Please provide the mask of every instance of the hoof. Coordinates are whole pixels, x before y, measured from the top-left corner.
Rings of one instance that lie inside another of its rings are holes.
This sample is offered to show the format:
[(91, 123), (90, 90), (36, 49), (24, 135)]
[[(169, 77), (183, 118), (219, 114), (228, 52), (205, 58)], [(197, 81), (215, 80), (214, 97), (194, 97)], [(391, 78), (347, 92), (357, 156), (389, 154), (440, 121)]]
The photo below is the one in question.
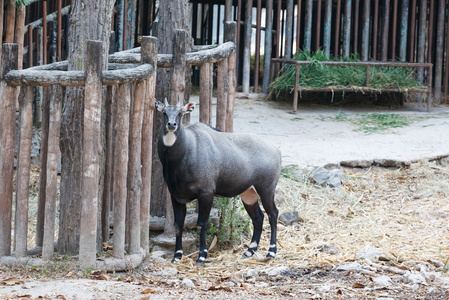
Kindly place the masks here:
[(248, 249), (242, 256), (242, 258), (251, 258), (255, 253), (255, 251), (251, 249)]
[(178, 263), (181, 259), (181, 258), (176, 257), (172, 259), (171, 262), (174, 263)]
[(205, 264), (206, 262), (206, 258), (204, 257), (198, 257), (197, 261), (196, 259), (196, 264), (197, 266), (201, 266)]
[(266, 256), (267, 259), (274, 259), (276, 255), (276, 253), (272, 252), (268, 252)]

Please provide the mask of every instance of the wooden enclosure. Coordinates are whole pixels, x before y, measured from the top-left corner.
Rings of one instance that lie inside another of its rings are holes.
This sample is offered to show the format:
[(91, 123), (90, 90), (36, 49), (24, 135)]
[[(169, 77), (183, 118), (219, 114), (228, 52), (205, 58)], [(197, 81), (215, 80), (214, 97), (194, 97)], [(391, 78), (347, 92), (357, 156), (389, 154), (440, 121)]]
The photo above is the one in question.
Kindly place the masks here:
[[(235, 91), (235, 22), (226, 22), (227, 42), (215, 47), (197, 47), (194, 53), (182, 53), (175, 46), (173, 55), (157, 55), (157, 39), (153, 37), (142, 37), (141, 47), (109, 55), (108, 70), (103, 70), (101, 63), (101, 41), (91, 41), (87, 42), (85, 71), (67, 71), (67, 61), (29, 68), (24, 70), (17, 70), (18, 48), (17, 44), (4, 44), (0, 77), (0, 112), (1, 128), (0, 177), (3, 183), (0, 188), (0, 264), (40, 264), (54, 256), (55, 220), (57, 208), (59, 137), (64, 86), (84, 86), (85, 100), (84, 109), (82, 202), (79, 262), (82, 267), (93, 267), (105, 270), (124, 270), (141, 262), (149, 250), (151, 167), (154, 100), (157, 68), (172, 68), (172, 81), (179, 81), (186, 66), (199, 65), (202, 70), (210, 71), (214, 63), (219, 64), (221, 69), (218, 82), (217, 113), (216, 126), (224, 131), (232, 131), (233, 104)], [(44, 87), (48, 90), (44, 95), (43, 115), (49, 118), (48, 126), (42, 128), (39, 205), (44, 208), (43, 221), (38, 223), (36, 240), (39, 247), (31, 251), (27, 246), (31, 140), (33, 89), (37, 87)], [(212, 92), (213, 78), (209, 75), (200, 88), (200, 119), (211, 125)], [(101, 224), (102, 242), (109, 242), (110, 229), (109, 218), (111, 212), (113, 216), (113, 257), (97, 262), (97, 225)], [(16, 90), (20, 87), (21, 92), (19, 102), (19, 152), (14, 154), (15, 107)], [(15, 192), (14, 253), (11, 252), (13, 193)], [(186, 31), (176, 30), (173, 39), (179, 44), (185, 41)], [(27, 255), (42, 251), (42, 259), (30, 259)], [(18, 158), (14, 190), (14, 155)], [(101, 143), (102, 134), (106, 138), (104, 152)], [(99, 188), (103, 188), (103, 197), (99, 200)], [(101, 132), (103, 118), (105, 123), (105, 132)], [(106, 115), (101, 115), (103, 101)], [(104, 186), (100, 185), (100, 177), (104, 177)], [(104, 165), (100, 169), (102, 156), (104, 154)], [(101, 220), (96, 219), (101, 208)]]

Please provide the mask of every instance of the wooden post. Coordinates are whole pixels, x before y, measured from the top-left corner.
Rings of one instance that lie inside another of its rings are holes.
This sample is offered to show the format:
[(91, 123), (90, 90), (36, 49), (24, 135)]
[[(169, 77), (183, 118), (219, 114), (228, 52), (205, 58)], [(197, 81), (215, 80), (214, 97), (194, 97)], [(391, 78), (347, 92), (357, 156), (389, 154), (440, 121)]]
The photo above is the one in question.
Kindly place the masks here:
[(345, 11), (343, 27), (343, 55), (344, 59), (349, 57), (350, 49), (350, 41), (351, 33), (350, 35), (351, 27), (351, 15), (352, 11), (351, 6), (351, 0), (346, 0)]
[(245, 94), (249, 92), (250, 84), (250, 65), (251, 47), (252, 25), (252, 0), (247, 0), (246, 4), (245, 15), (245, 24), (244, 47), (243, 63), (242, 84), (242, 90)]
[(293, 97), (293, 106), (292, 110), (295, 114), (297, 110), (298, 98), (298, 92), (299, 80), (300, 68), (300, 64), (297, 63), (295, 67), (296, 67), (295, 74), (294, 94)]
[[(300, 49), (300, 42), (301, 24), (301, 8), (302, 0), (297, 0), (297, 13), (296, 32), (296, 51), (298, 52)], [(268, 11), (268, 8), (267, 9)]]
[(181, 100), (181, 106), (186, 99), (184, 99), (185, 85), (186, 54), (186, 50), (187, 34), (185, 30), (175, 29), (173, 32), (173, 62), (171, 70), (171, 74), (170, 83), (171, 84), (170, 97), (169, 101), (170, 105), (176, 105), (179, 96)]
[(150, 63), (154, 69), (153, 73), (150, 79), (146, 81), (146, 91), (144, 99), (144, 115), (142, 127), (142, 147), (141, 151), (142, 173), (142, 188), (140, 212), (141, 236), (141, 246), (147, 254), (149, 251), (149, 237), (150, 215), (151, 182), (152, 166), (153, 115), (156, 89), (157, 63), (157, 39), (153, 37), (142, 37), (141, 50), (141, 57), (142, 63)]
[(333, 56), (335, 57), (339, 57), (340, 55), (340, 44), (339, 46), (340, 38), (340, 26), (341, 6), (341, 0), (337, 0), (337, 6), (335, 16), (335, 30), (334, 47), (334, 51)]
[(99, 197), (99, 171), (101, 147), (101, 133), (102, 87), (101, 77), (102, 67), (102, 42), (89, 40), (86, 45), (86, 60), (85, 64), (86, 72), (84, 115), (83, 142), (83, 171), (81, 212), (80, 235), (79, 263), (83, 267), (90, 267), (95, 265), (96, 255), (97, 227), (98, 195)]
[(30, 175), (31, 155), (32, 125), (32, 107), (33, 87), (29, 86), (22, 86), (21, 89), (20, 106), (19, 139), (19, 144), (18, 165), (16, 179), (16, 200), (15, 223), (15, 228), (14, 232), (15, 240), (15, 256), (19, 258), (27, 255), (27, 243), (28, 221), (29, 184)]
[(112, 196), (113, 184), (112, 180), (113, 176), (112, 170), (113, 168), (113, 148), (114, 142), (113, 127), (114, 122), (113, 115), (113, 95), (115, 91), (115, 86), (108, 86), (106, 90), (105, 107), (105, 140), (105, 152), (104, 181), (102, 198), (101, 221), (102, 237), (102, 241), (105, 242), (109, 240), (110, 228), (109, 216), (110, 216)]
[(15, 24), (16, 8), (16, 1), (12, 0), (7, 0), (7, 12), (6, 27), (5, 42), (8, 43), (13, 43), (14, 41)]
[(311, 49), (312, 29), (312, 17), (313, 5), (312, 0), (307, 0), (306, 3), (306, 9), (305, 18), (304, 23), (305, 21), (304, 36), (304, 49), (308, 51), (312, 50)]
[[(229, 56), (227, 63), (228, 73), (227, 72), (228, 84), (227, 102), (226, 109), (226, 132), (233, 132), (233, 124), (234, 106), (234, 102), (236, 87), (236, 51)], [(225, 40), (226, 42), (230, 41), (235, 43), (236, 41), (237, 24), (234, 22), (226, 22), (225, 27)]]
[[(0, 41), (3, 41), (3, 31), (4, 9), (0, 9)], [(0, 63), (1, 65), (2, 49), (2, 44), (4, 43), (0, 43)], [(4, 8), (4, 0), (0, 0), (0, 7)]]
[(226, 92), (227, 70), (227, 60), (223, 59), (218, 63), (217, 74), (217, 96), (216, 119), (216, 128), (222, 131), (226, 131), (226, 121), (227, 105)]
[(57, 34), (57, 53), (56, 60), (59, 61), (61, 60), (61, 50), (62, 52), (61, 46), (62, 36), (61, 38), (62, 26), (62, 0), (58, 0), (57, 3)]
[(43, 242), (42, 243), (42, 258), (48, 260), (52, 258), (54, 253), (55, 220), (56, 212), (57, 180), (58, 173), (59, 153), (60, 130), (61, 118), (62, 94), (62, 87), (58, 85), (54, 85), (49, 88), (50, 97), (47, 101), (49, 102), (48, 151), (46, 165), (46, 180), (45, 193), (46, 197), (45, 202)]
[(4, 79), (6, 74), (11, 70), (17, 69), (18, 61), (18, 44), (3, 44), (2, 55), (2, 61), (0, 73), (0, 142), (1, 146), (0, 153), (0, 240), (0, 257), (5, 256), (9, 256), (11, 252), (11, 230), (12, 208), (13, 186), (14, 158), (15, 122), (15, 105), (16, 87), (8, 86)]
[(18, 57), (19, 58), (18, 67), (19, 70), (23, 69), (23, 59), (24, 45), (25, 23), (25, 5), (22, 4), (21, 3), (17, 9), (16, 23), (15, 30), (15, 38), (14, 42), (18, 44), (19, 48)]
[(323, 45), (324, 51), (327, 57), (331, 56), (330, 55), (331, 39), (332, 18), (332, 0), (326, 0), (325, 7), (324, 26), (323, 41)]
[[(381, 56), (381, 61), (386, 61), (387, 59), (388, 43), (389, 32), (390, 12), (390, 0), (385, 0), (383, 11), (382, 32)], [(420, 32), (424, 32), (425, 34), (425, 30), (420, 30)], [(426, 27), (421, 27), (424, 28)]]
[(372, 36), (372, 54), (371, 56), (373, 60), (377, 60), (378, 44), (377, 39), (378, 41), (378, 31), (379, 17), (378, 19), (379, 11), (379, 0), (375, 0), (374, 3), (373, 25)]
[(210, 89), (212, 77), (211, 70), (211, 63), (203, 63), (200, 67), (200, 84), (199, 82), (200, 94), (199, 98), (200, 106), (200, 114), (199, 118), (200, 122), (211, 125), (211, 117), (210, 112), (211, 108), (210, 106), (212, 94), (211, 96), (211, 87)]
[[(293, 30), (293, 11), (294, 9), (293, 0), (287, 0), (287, 12), (286, 23), (285, 36), (286, 34), (285, 43), (285, 53), (284, 57), (287, 59), (291, 59), (292, 57), (292, 50)], [(257, 46), (256, 44), (256, 48), (257, 50)]]
[(43, 15), (42, 20), (43, 36), (43, 40), (42, 38), (43, 44), (43, 65), (47, 64), (47, 1), (45, 0), (43, 2)]
[(370, 6), (370, 2), (369, 0), (365, 0), (364, 2), (363, 13), (363, 17), (362, 38), (362, 42), (361, 59), (362, 61), (366, 61), (368, 60), (369, 48), (369, 34)]
[(400, 61), (405, 62), (406, 60), (407, 35), (408, 30), (409, 0), (403, 0), (402, 3), (401, 17), (400, 38), (400, 51), (399, 55)]
[(319, 50), (320, 46), (320, 42), (321, 26), (321, 10), (322, 2), (323, 1), (319, 0), (317, 2), (316, 22), (316, 31), (315, 46), (314, 50), (316, 51)]
[(443, 44), (444, 38), (444, 30), (445, 8), (445, 1), (439, 1), (438, 13), (437, 26), (436, 45), (435, 43), (436, 48), (435, 61), (434, 65), (435, 69), (435, 74), (434, 81), (435, 79), (434, 90), (434, 99), (436, 104), (439, 105), (441, 101), (441, 97), (442, 75), (443, 70), (444, 42)]
[(118, 258), (124, 258), (125, 242), (125, 221), (126, 211), (127, 189), (128, 160), (129, 150), (129, 122), (130, 100), (130, 90), (128, 84), (121, 84), (117, 87), (115, 102), (116, 107), (115, 112), (117, 139), (114, 151), (114, 188), (113, 192), (114, 214), (113, 257)]
[[(273, 19), (272, 15), (273, 9), (273, 0), (266, 0), (266, 25), (265, 34), (264, 57), (264, 62), (263, 85), (263, 92), (268, 94), (269, 87), (271, 63), (272, 49), (273, 45), (272, 44)], [(229, 67), (229, 60), (228, 62), (228, 69)], [(225, 35), (227, 32), (225, 29)]]
[(28, 67), (32, 67), (33, 65), (33, 50), (34, 52), (33, 43), (33, 32), (32, 25), (29, 25), (28, 28)]
[[(418, 63), (424, 63), (425, 59), (425, 55), (426, 31), (424, 30), (419, 30), (418, 39)], [(427, 6), (427, 0), (420, 0), (419, 17), (419, 28), (425, 28), (426, 24)], [(423, 84), (424, 76), (424, 68), (418, 68), (417, 73), (417, 77), (420, 84)], [(422, 94), (418, 92), (417, 96), (417, 100), (418, 106), (422, 106)]]
[[(393, 0), (393, 10), (392, 14), (393, 16), (392, 27), (391, 34), (392, 32), (391, 45), (391, 59), (394, 60), (396, 59), (396, 42), (397, 18), (397, 14), (398, 0)], [(430, 38), (429, 40), (429, 48), (431, 45)], [(430, 24), (429, 29), (432, 28)], [(429, 14), (432, 15), (432, 13)]]

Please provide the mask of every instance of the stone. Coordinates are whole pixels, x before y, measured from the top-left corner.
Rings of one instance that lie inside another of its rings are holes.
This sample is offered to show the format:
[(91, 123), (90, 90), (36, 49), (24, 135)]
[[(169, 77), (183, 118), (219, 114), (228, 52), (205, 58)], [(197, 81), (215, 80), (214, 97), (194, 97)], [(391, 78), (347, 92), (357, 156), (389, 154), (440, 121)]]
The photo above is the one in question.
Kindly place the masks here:
[(335, 188), (337, 187), (341, 187), (342, 185), (341, 181), (343, 174), (340, 169), (334, 169), (329, 172), (329, 177), (326, 183), (329, 187)]
[(339, 255), (341, 252), (341, 248), (338, 246), (331, 244), (323, 244), (317, 247), (316, 248), (320, 251), (330, 255)]
[(154, 251), (154, 249), (151, 253), (151, 258), (155, 259), (156, 258), (164, 258), (164, 259), (168, 257), (169, 257), (170, 253), (169, 253), (166, 251), (158, 250)]
[(246, 274), (246, 278), (257, 276), (259, 273), (259, 269), (252, 269), (248, 270), (245, 274)]
[[(175, 236), (168, 236), (163, 233), (162, 233), (152, 238), (151, 237), (151, 242), (156, 245), (161, 247), (164, 249), (168, 249), (172, 251), (174, 251), (175, 243)], [(187, 233), (183, 236), (182, 241), (183, 249), (184, 253), (189, 252), (191, 246), (195, 244), (196, 240), (196, 238), (193, 234)], [(157, 247), (153, 247), (154, 250)]]
[(308, 175), (308, 179), (318, 185), (321, 185), (326, 183), (326, 182), (329, 178), (329, 171), (323, 167), (319, 167), (313, 171)]
[(181, 287), (182, 286), (185, 288), (191, 288), (195, 287), (195, 285), (191, 279), (185, 278), (184, 278), (181, 283)]
[(299, 223), (299, 222), (303, 222), (303, 219), (299, 216), (299, 212), (297, 211), (286, 211), (288, 212), (284, 212), (279, 215), (279, 222), (287, 226), (291, 225), (296, 222)]
[(434, 266), (438, 268), (440, 268), (444, 267), (444, 263), (442, 261), (430, 258), (431, 259), (426, 260)]
[(164, 230), (165, 222), (165, 217), (150, 216), (150, 231), (162, 231)]
[(168, 267), (163, 269), (158, 272), (157, 271), (157, 275), (161, 276), (165, 276), (169, 277), (176, 276), (178, 274), (178, 270), (174, 268)]
[(381, 167), (394, 167), (398, 168), (403, 167), (408, 167), (411, 165), (411, 161), (405, 161), (390, 159), (374, 159), (373, 165)]
[(373, 164), (373, 160), (351, 160), (349, 161), (342, 161), (340, 162), (340, 166), (344, 167), (353, 168), (368, 168)]
[(356, 258), (359, 259), (376, 259), (383, 255), (382, 254), (378, 249), (368, 245), (362, 249), (356, 254)]
[(269, 285), (268, 283), (264, 282), (259, 282), (261, 283), (257, 283), (256, 282), (255, 287), (263, 289), (263, 288), (267, 288)]
[(289, 271), (289, 268), (286, 266), (282, 266), (278, 267), (274, 267), (263, 270), (262, 273), (267, 274), (269, 276), (275, 276), (280, 275), (285, 272)]
[(166, 280), (166, 283), (169, 285), (173, 286), (178, 285), (180, 284), (180, 280), (178, 279), (168, 279), (170, 280)]
[(337, 267), (336, 271), (358, 271), (363, 269), (361, 265), (358, 263), (351, 263), (343, 265)]
[(393, 283), (392, 279), (388, 276), (378, 276), (380, 277), (373, 278), (373, 284), (375, 289), (383, 289), (393, 285)]
[(406, 274), (402, 276), (401, 281), (411, 284), (416, 285), (414, 284), (428, 285), (424, 276), (418, 273), (414, 273), (408, 272)]
[(325, 286), (321, 286), (317, 287), (317, 291), (320, 293), (326, 293), (330, 291), (331, 287), (326, 285)]

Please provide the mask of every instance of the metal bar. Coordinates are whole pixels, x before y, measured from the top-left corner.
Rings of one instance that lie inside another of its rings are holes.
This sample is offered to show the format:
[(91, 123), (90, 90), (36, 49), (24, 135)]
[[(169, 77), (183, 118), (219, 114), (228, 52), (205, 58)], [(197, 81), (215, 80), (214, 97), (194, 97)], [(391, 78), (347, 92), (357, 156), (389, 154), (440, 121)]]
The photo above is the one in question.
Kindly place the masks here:
[(62, 0), (58, 0), (57, 20), (57, 52), (56, 61), (61, 61), (62, 57), (61, 56), (61, 49), (62, 29)]
[(313, 9), (312, 0), (307, 0), (306, 5), (305, 21), (304, 36), (304, 47), (307, 51), (311, 51), (311, 44), (312, 24), (312, 11)]
[(377, 39), (378, 33), (377, 35), (378, 27), (378, 18), (379, 12), (378, 14), (379, 8), (379, 0), (375, 0), (374, 5), (374, 9), (373, 28), (373, 34), (372, 32), (373, 37), (372, 44), (372, 58), (373, 60), (377, 60)]
[(251, 45), (251, 41), (252, 31), (251, 27), (252, 21), (252, 0), (248, 0), (246, 4), (245, 15), (245, 25), (244, 48), (243, 63), (242, 86), (242, 91), (248, 94), (250, 86), (250, 67)]
[(324, 27), (323, 40), (323, 48), (327, 58), (330, 56), (331, 39), (332, 15), (332, 0), (326, 0), (325, 7)]
[(32, 67), (33, 65), (33, 31), (30, 25), (28, 27), (28, 67)]
[(351, 0), (346, 0), (345, 9), (344, 19), (343, 30), (343, 57), (348, 59), (350, 51), (351, 23), (351, 11), (352, 13), (351, 4)]
[[(422, 28), (422, 30), (419, 30), (418, 39), (418, 62), (422, 64), (425, 60), (426, 33), (424, 29), (426, 27), (427, 5), (428, 0), (420, 0), (419, 17), (419, 28)], [(417, 76), (420, 84), (423, 84), (424, 72), (423, 68), (418, 68), (417, 72)], [(418, 93), (417, 100), (418, 106), (422, 106), (422, 95)]]
[(369, 32), (370, 12), (370, 1), (368, 0), (364, 0), (363, 19), (362, 40), (362, 54), (361, 59), (362, 61), (366, 61), (368, 60), (369, 48)]
[(428, 48), (428, 62), (431, 63), (432, 61), (433, 40), (433, 30), (434, 24), (433, 26), (434, 20), (434, 0), (430, 0), (429, 17), (429, 29)]
[(321, 32), (321, 11), (322, 1), (320, 0), (317, 1), (316, 21), (316, 34), (315, 47), (315, 51), (316, 51), (320, 48)]
[(43, 65), (47, 64), (47, 1), (43, 1), (43, 42)]
[(366, 69), (365, 86), (368, 87), (369, 87), (370, 77), (369, 79), (370, 71), (370, 66), (368, 65), (367, 64)]
[[(293, 4), (293, 0), (287, 0), (286, 17), (285, 38), (285, 58), (291, 58), (292, 56), (293, 33), (293, 10), (294, 6)], [(256, 37), (256, 44), (257, 42), (257, 35)], [(256, 46), (256, 52), (257, 50), (257, 44)], [(260, 19), (257, 20), (260, 21)]]
[(399, 57), (401, 61), (406, 61), (406, 55), (407, 37), (408, 25), (409, 5), (409, 0), (403, 0), (402, 3), (401, 17), (400, 38), (400, 50)]
[[(270, 80), (271, 66), (271, 62), (270, 62), (272, 54), (272, 36), (273, 20), (272, 16), (273, 8), (273, 0), (267, 0), (266, 5), (266, 27), (265, 34), (264, 57), (264, 62), (263, 85), (263, 92), (268, 94), (268, 88)], [(232, 68), (229, 65), (228, 68)]]
[(394, 60), (395, 60), (396, 56), (396, 40), (397, 22), (397, 12), (398, 0), (394, 0), (393, 7), (393, 13), (392, 32), (392, 39), (391, 44), (392, 42), (391, 51), (391, 59)]
[(340, 31), (340, 27), (341, 9), (341, 0), (337, 0), (337, 4), (336, 19), (335, 32), (334, 51), (334, 57), (338, 57), (339, 55), (339, 47)]
[(358, 0), (354, 0), (355, 2), (355, 6), (354, 25), (354, 30), (353, 47), (354, 47), (353, 51), (354, 53), (358, 53), (358, 35), (359, 21), (360, 1)]
[(382, 34), (381, 55), (381, 60), (386, 62), (387, 58), (388, 44), (389, 24), (390, 20), (389, 16), (390, 8), (390, 0), (385, 0), (384, 7), (383, 15), (384, 15), (383, 19), (382, 28)]
[(299, 0), (297, 2), (297, 16), (296, 33), (296, 51), (298, 52), (300, 48), (300, 43), (301, 21), (301, 6), (302, 2), (303, 1)]
[(257, 12), (256, 19), (257, 17), (256, 39), (255, 60), (254, 91), (256, 93), (258, 93), (259, 79), (259, 74), (260, 54), (260, 46), (261, 24), (261, 10), (262, 10), (261, 6), (262, 2), (261, 0), (257, 0)]
[(438, 10), (437, 29), (436, 42), (435, 71), (434, 99), (436, 104), (439, 105), (441, 101), (442, 72), (443, 70), (443, 58), (444, 54), (443, 51), (444, 29), (445, 5), (445, 0), (440, 0), (439, 3)]

